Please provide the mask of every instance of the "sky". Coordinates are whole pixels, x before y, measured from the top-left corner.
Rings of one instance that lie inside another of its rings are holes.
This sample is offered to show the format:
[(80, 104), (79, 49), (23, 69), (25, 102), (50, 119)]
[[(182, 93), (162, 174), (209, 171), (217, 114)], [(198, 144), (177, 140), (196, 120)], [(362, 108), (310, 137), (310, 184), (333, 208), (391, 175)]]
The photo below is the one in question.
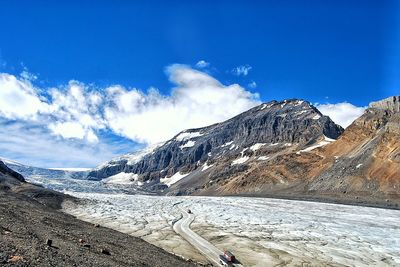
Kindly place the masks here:
[(118, 155), (134, 151), (148, 145), (165, 141), (184, 129), (199, 127), (222, 121), (263, 102), (293, 98), (307, 99), (344, 128), (363, 113), (369, 102), (400, 94), (400, 6), (397, 1), (160, 1), (74, 1), (0, 1), (0, 152), (0, 156), (31, 165), (45, 167), (93, 167)]

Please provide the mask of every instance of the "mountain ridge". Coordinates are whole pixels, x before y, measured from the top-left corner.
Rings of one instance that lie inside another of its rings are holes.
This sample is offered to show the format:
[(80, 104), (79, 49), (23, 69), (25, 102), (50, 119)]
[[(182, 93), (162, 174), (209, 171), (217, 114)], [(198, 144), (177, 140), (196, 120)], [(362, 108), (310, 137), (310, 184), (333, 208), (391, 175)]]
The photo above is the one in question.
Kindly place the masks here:
[[(134, 181), (144, 183), (149, 189), (163, 190), (168, 188), (159, 181), (178, 174), (186, 174), (211, 165), (218, 157), (233, 159), (244, 155), (245, 151), (254, 145), (263, 146), (267, 143), (271, 145), (273, 150), (283, 150), (291, 147), (292, 143), (296, 146), (306, 146), (326, 137), (335, 139), (343, 132), (343, 128), (335, 124), (329, 117), (322, 115), (320, 111), (308, 102), (300, 99), (292, 99), (280, 101), (272, 101), (262, 104), (223, 122), (200, 128), (184, 130), (162, 145), (153, 150), (150, 150), (131, 165), (126, 158), (118, 162), (113, 161), (103, 166), (105, 168), (95, 169), (87, 175), (91, 179), (103, 179), (121, 173), (135, 173)], [(261, 148), (254, 148), (250, 150), (257, 150)]]
[(336, 141), (307, 151), (286, 153), (275, 157), (263, 163), (249, 168), (244, 175), (235, 175), (226, 182), (206, 189), (204, 194), (274, 196), (294, 198), (325, 199), (356, 204), (381, 205), (388, 207), (398, 207), (400, 203), (400, 113), (397, 108), (400, 97), (391, 97), (372, 104), (363, 114), (350, 125)]

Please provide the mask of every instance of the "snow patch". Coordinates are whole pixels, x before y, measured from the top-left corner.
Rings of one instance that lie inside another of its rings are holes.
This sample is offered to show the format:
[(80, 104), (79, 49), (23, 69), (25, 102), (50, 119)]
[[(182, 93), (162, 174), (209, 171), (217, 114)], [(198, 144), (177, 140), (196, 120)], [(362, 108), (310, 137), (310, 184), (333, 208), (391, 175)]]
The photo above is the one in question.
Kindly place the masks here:
[(160, 179), (160, 182), (165, 184), (169, 187), (174, 184), (176, 183), (191, 173), (183, 174), (182, 175), (179, 171), (172, 176), (168, 178), (167, 177), (163, 178)]
[(231, 165), (236, 165), (244, 163), (248, 160), (249, 160), (249, 157), (247, 156), (243, 156), (245, 157), (241, 157), (237, 159), (232, 161)]
[(317, 120), (321, 118), (322, 117), (318, 114), (316, 115), (311, 119), (316, 120)]
[(308, 152), (320, 147), (324, 146), (332, 142), (324, 141), (322, 141), (318, 143), (317, 144), (306, 148), (297, 152), (296, 154), (299, 154), (303, 152)]
[(263, 110), (263, 109), (272, 107), (274, 104), (275, 103), (270, 103), (272, 104), (263, 104), (259, 110)]
[(295, 112), (295, 116), (296, 114), (297, 116), (308, 112), (308, 110), (303, 110), (301, 111)]
[(138, 174), (121, 172), (115, 175), (109, 177), (105, 179), (103, 179), (103, 182), (109, 184), (130, 184), (138, 179)]
[(230, 145), (233, 144), (233, 141), (229, 141), (231, 142), (228, 142), (222, 145), (221, 147), (225, 147)]
[(250, 150), (255, 151), (259, 149), (263, 146), (267, 144), (264, 143), (258, 143), (254, 144), (254, 145), (250, 147)]
[(261, 156), (257, 158), (259, 159), (257, 160), (263, 161), (267, 160), (271, 157), (267, 156)]
[(337, 140), (330, 138), (329, 138), (324, 135), (324, 140), (330, 142), (334, 142)]
[(202, 170), (203, 171), (204, 171), (208, 169), (213, 166), (213, 164), (209, 165), (208, 166), (207, 162), (203, 165)]
[(174, 138), (178, 141), (183, 141), (193, 138), (198, 137), (203, 135), (199, 132), (183, 132), (181, 133), (177, 136)]
[[(314, 145), (304, 149), (297, 152), (296, 153), (296, 154), (300, 154), (302, 152), (308, 152), (319, 147), (321, 147), (336, 141), (337, 140), (329, 138), (324, 135), (324, 140)], [(336, 160), (339, 157), (335, 156), (334, 156)], [(337, 160), (336, 161), (337, 163)]]
[(361, 163), (357, 165), (356, 168), (357, 169), (358, 169), (364, 164)]
[(180, 149), (191, 147), (193, 147), (195, 145), (195, 141), (190, 140), (188, 141), (183, 145), (180, 146)]

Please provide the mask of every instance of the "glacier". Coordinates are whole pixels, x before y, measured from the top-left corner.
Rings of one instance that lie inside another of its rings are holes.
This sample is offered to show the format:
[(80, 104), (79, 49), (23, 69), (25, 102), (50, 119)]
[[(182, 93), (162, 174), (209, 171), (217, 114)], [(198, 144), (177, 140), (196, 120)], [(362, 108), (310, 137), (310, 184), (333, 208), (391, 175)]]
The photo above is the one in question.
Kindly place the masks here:
[(28, 181), (41, 184), (46, 187), (69, 194), (83, 200), (78, 202), (64, 202), (63, 211), (89, 222), (98, 223), (104, 226), (139, 237), (172, 253), (201, 262), (206, 262), (201, 254), (172, 230), (172, 223), (180, 217), (178, 205), (184, 208), (190, 208), (195, 215), (195, 220), (191, 226), (193, 230), (221, 250), (228, 249), (233, 251), (244, 266), (319, 266), (323, 265), (346, 266), (400, 266), (400, 226), (398, 222), (400, 211), (367, 207), (278, 199), (239, 197), (169, 196), (145, 195), (136, 184), (126, 185), (105, 183), (100, 181), (33, 175), (28, 177)]

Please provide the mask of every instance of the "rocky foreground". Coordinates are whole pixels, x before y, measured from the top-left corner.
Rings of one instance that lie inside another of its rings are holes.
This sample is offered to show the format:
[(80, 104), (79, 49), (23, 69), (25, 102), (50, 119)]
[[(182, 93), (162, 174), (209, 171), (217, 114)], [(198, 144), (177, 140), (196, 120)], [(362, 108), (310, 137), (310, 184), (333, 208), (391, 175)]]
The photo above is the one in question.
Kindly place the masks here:
[(140, 239), (100, 226), (81, 221), (72, 216), (56, 210), (66, 196), (62, 194), (26, 183), (22, 176), (8, 168), (0, 161), (0, 266), (7, 266), (195, 266), (195, 263), (188, 262)]

